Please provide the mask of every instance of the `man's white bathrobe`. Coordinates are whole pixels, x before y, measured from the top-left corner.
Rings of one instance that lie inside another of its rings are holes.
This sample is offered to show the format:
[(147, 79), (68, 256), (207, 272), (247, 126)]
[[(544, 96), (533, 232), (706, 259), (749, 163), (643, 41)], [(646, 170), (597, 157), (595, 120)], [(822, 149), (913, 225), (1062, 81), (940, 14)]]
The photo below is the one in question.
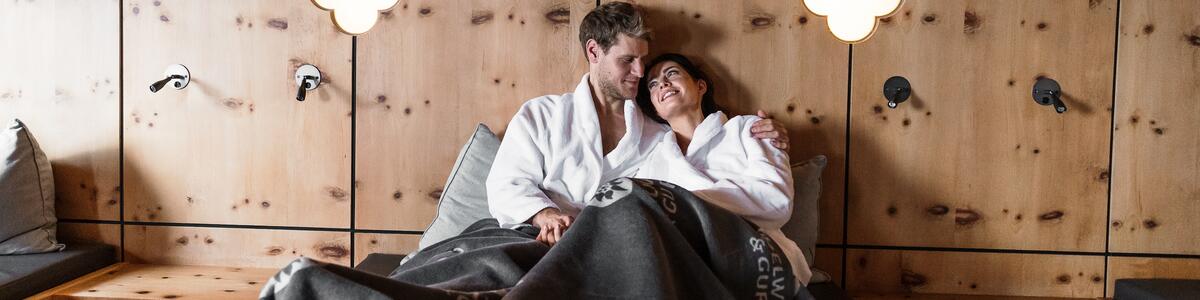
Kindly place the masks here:
[(643, 164), (635, 177), (668, 181), (690, 190), (700, 198), (743, 217), (752, 222), (776, 242), (787, 257), (798, 280), (803, 285), (807, 285), (812, 273), (799, 247), (779, 230), (789, 219), (792, 213), (793, 183), (787, 154), (771, 145), (769, 141), (751, 137), (750, 127), (761, 118), (754, 116), (739, 116), (729, 119), (721, 112), (709, 114), (696, 129), (685, 155), (681, 150), (673, 133), (663, 135), (652, 154)]
[(633, 101), (626, 99), (624, 109), (626, 132), (615, 149), (607, 155), (603, 154), (598, 117), (589, 84), (589, 77), (585, 74), (573, 93), (543, 96), (527, 101), (510, 121), (486, 182), (489, 210), (503, 227), (522, 223), (546, 207), (556, 207), (567, 215), (576, 216), (585, 205), (584, 201), (592, 196), (601, 184), (620, 177), (632, 177), (653, 148), (670, 128), (646, 118)]

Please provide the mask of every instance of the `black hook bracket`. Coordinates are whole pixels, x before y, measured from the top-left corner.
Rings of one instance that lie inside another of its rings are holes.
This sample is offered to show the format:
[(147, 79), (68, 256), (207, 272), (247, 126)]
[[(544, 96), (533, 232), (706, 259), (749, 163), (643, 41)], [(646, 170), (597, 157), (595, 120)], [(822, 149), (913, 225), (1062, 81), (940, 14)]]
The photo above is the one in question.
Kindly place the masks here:
[(1038, 79), (1033, 88), (1032, 95), (1035, 102), (1041, 105), (1050, 105), (1054, 106), (1056, 112), (1060, 114), (1066, 112), (1067, 108), (1061, 98), (1061, 88), (1055, 80), (1043, 77)]
[(884, 84), (883, 91), (884, 96), (888, 101), (888, 107), (893, 109), (897, 108), (898, 104), (905, 102), (911, 95), (911, 87), (909, 81), (905, 78), (901, 76), (893, 76), (886, 80)]

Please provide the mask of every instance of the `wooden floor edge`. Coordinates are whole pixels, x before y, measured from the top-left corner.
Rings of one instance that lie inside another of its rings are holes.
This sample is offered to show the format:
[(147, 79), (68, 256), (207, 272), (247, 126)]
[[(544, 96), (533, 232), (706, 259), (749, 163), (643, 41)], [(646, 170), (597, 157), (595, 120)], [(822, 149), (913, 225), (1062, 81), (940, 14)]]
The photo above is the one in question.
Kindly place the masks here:
[(71, 288), (81, 283), (86, 282), (103, 275), (108, 272), (115, 271), (129, 264), (125, 262), (120, 262), (87, 274), (85, 275), (44, 291), (35, 295), (26, 298), (26, 300), (40, 300), (51, 299), (58, 293)]

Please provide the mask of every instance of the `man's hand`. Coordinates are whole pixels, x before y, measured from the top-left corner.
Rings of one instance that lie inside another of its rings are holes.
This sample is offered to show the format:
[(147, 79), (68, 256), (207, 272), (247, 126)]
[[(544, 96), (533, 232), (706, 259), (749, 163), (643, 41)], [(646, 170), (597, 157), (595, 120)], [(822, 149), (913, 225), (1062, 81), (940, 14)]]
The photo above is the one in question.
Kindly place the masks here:
[(759, 139), (772, 139), (771, 144), (775, 147), (786, 152), (789, 147), (789, 140), (786, 128), (774, 120), (763, 111), (759, 110), (757, 115), (763, 119), (754, 123), (750, 130), (753, 137)]
[(531, 224), (539, 228), (540, 231), (536, 239), (551, 246), (555, 245), (562, 237), (564, 233), (573, 222), (573, 217), (561, 213), (559, 209), (551, 207), (547, 207), (536, 214), (531, 218)]

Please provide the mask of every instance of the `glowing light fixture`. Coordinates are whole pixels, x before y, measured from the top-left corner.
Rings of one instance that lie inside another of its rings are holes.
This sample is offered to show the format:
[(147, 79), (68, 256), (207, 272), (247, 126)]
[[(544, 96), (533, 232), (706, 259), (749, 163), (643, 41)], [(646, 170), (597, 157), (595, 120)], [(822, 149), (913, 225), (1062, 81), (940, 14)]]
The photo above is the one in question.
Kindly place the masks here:
[(860, 43), (871, 37), (875, 30), (878, 18), (888, 16), (897, 12), (903, 0), (803, 0), (804, 5), (814, 14), (826, 17), (829, 29), (836, 38), (848, 44)]
[(311, 0), (315, 5), (324, 10), (330, 11), (332, 19), (338, 29), (347, 34), (354, 35), (358, 35), (366, 32), (374, 26), (378, 18), (379, 12), (387, 10), (393, 7), (399, 0)]

